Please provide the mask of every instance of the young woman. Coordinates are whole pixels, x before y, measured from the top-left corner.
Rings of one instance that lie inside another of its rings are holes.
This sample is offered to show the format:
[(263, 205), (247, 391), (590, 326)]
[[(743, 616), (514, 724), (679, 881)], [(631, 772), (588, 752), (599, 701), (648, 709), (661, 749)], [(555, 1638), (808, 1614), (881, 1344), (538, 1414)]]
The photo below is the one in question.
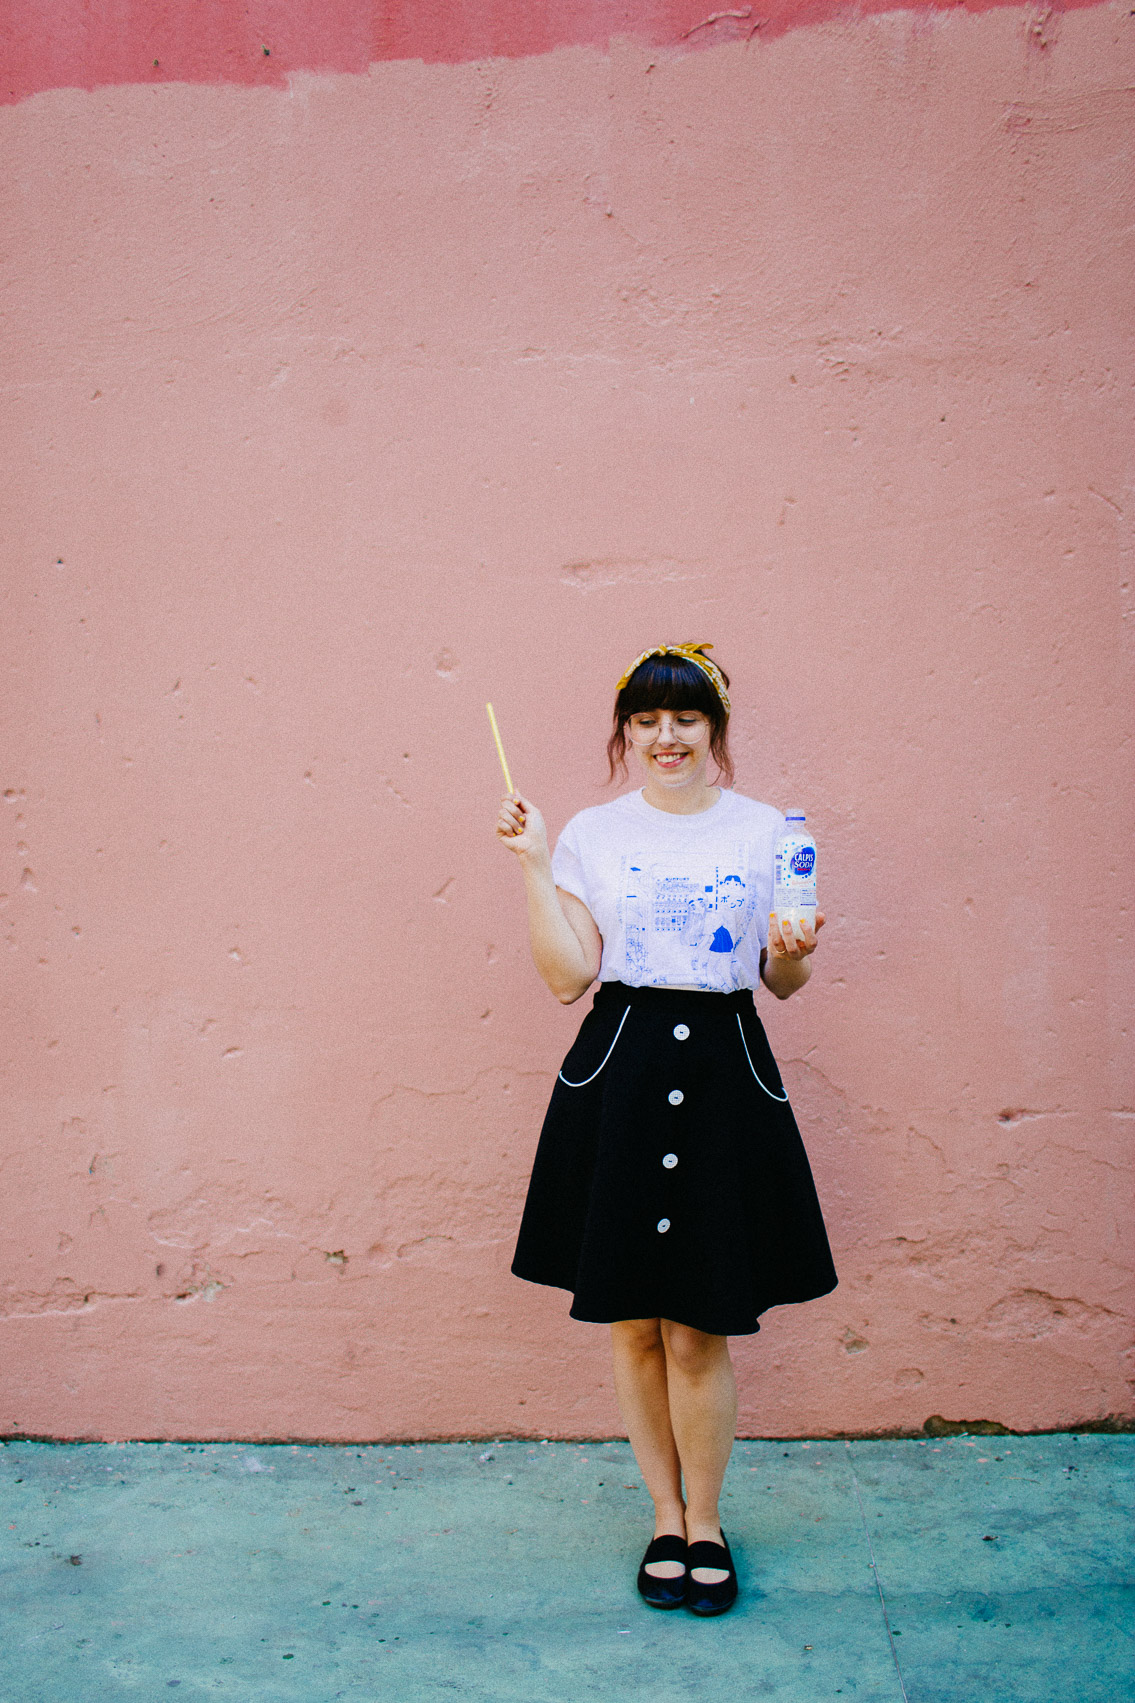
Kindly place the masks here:
[(727, 1337), (757, 1332), (765, 1308), (827, 1294), (837, 1281), (806, 1155), (752, 999), (758, 978), (781, 1000), (807, 983), (822, 917), (799, 938), (771, 915), (774, 845), (784, 820), (778, 811), (709, 781), (709, 761), (730, 782), (728, 678), (699, 645), (658, 645), (638, 658), (618, 685), (608, 757), (613, 780), (631, 746), (644, 783), (638, 790), (573, 816), (550, 856), (544, 821), (534, 802), (515, 793), (502, 801), (495, 833), (517, 858), (526, 886), (532, 955), (540, 975), (561, 1003), (573, 1003), (599, 978), (599, 991), (558, 1077), (541, 1135), (512, 1269), (517, 1276), (573, 1292), (572, 1318), (611, 1324), (617, 1399), (655, 1510), (655, 1531), (639, 1571), (638, 1588), (651, 1606), (721, 1614), (737, 1596), (736, 1576), (717, 1505), (736, 1427), (736, 1388)]

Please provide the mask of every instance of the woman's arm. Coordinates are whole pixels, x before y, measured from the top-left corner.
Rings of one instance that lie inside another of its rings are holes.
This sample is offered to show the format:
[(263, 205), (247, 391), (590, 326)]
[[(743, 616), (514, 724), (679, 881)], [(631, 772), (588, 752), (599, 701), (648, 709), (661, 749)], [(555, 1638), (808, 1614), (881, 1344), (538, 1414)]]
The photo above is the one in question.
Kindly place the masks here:
[(794, 931), (782, 932), (776, 912), (769, 914), (769, 947), (761, 953), (760, 975), (764, 984), (779, 1000), (788, 998), (808, 981), (812, 969), (810, 958), (816, 947), (816, 937), (825, 920), (822, 913), (816, 912), (814, 931), (804, 918), (799, 924), (804, 940), (798, 940)]
[(599, 975), (603, 943), (591, 913), (579, 898), (555, 886), (544, 820), (535, 805), (517, 794), (503, 799), (495, 831), (499, 839), (518, 857), (527, 893), (531, 954), (543, 981), (562, 1004), (571, 1004), (583, 995)]

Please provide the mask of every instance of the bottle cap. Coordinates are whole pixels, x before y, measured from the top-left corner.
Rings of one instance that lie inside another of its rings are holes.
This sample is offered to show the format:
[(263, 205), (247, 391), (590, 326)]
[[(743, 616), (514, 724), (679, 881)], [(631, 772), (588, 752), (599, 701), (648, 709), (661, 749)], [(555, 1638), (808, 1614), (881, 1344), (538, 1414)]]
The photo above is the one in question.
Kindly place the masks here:
[(806, 818), (803, 812), (797, 811), (790, 811), (786, 813), (786, 822), (804, 822)]

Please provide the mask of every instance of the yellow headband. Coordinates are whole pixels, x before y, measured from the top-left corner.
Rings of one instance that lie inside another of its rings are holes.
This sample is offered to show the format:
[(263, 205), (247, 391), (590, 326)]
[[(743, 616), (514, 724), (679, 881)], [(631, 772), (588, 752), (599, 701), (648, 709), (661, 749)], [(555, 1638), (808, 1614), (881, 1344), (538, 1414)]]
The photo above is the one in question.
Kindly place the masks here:
[(704, 673), (716, 689), (727, 715), (730, 711), (730, 700), (722, 673), (715, 663), (702, 653), (714, 647), (709, 643), (672, 645), (665, 643), (643, 652), (619, 680), (616, 691), (621, 692), (637, 669), (650, 657), (670, 655), (680, 656), (693, 663)]

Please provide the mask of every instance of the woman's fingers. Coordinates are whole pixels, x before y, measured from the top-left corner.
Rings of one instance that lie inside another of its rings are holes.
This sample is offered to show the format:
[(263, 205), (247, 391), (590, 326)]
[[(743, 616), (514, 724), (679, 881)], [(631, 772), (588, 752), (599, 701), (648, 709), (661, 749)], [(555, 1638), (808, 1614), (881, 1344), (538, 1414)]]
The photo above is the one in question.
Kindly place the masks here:
[(548, 856), (547, 833), (543, 817), (537, 806), (530, 800), (517, 793), (512, 793), (501, 801), (495, 831), (497, 838), (513, 853), (540, 863)]
[(782, 926), (778, 913), (770, 911), (769, 926), (769, 950), (778, 956), (786, 956), (795, 960), (810, 955), (816, 948), (816, 934), (826, 921), (822, 913), (816, 912), (814, 928), (803, 916), (797, 920), (794, 928), (790, 920)]
[[(769, 950), (776, 956), (781, 957), (791, 955), (789, 944), (781, 927), (779, 915), (775, 912), (770, 912), (769, 919)], [(790, 935), (789, 939), (794, 943), (794, 937)]]
[(814, 925), (802, 917), (797, 925), (803, 938), (802, 949), (803, 956), (809, 954), (815, 950), (817, 942), (816, 937), (819, 930), (824, 924), (825, 919), (822, 913), (816, 911)]
[(519, 795), (514, 794), (506, 797), (501, 802), (495, 831), (498, 837), (510, 840), (518, 839), (524, 835), (528, 825), (526, 805)]

